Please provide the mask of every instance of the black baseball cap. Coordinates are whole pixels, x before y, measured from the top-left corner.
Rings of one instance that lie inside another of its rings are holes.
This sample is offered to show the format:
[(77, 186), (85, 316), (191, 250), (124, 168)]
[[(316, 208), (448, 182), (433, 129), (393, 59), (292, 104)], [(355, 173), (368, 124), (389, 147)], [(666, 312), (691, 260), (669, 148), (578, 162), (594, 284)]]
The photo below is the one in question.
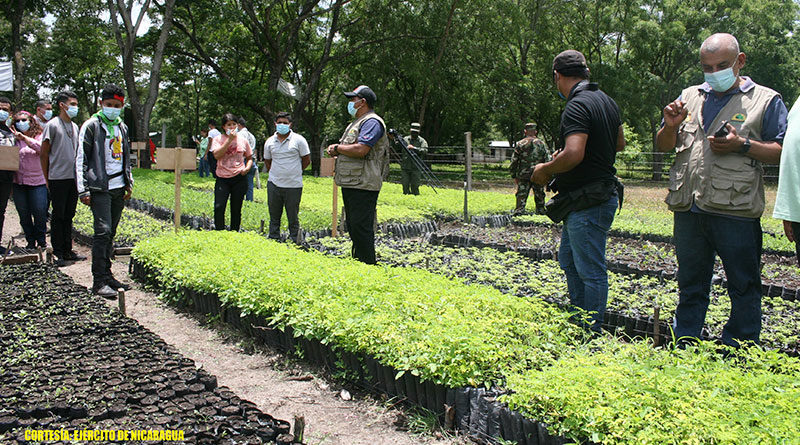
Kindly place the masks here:
[(553, 70), (560, 72), (564, 70), (580, 68), (588, 68), (584, 55), (580, 52), (576, 50), (567, 50), (558, 54), (553, 61)]
[(352, 91), (348, 91), (344, 92), (344, 95), (349, 98), (356, 97), (364, 98), (370, 108), (374, 107), (375, 102), (377, 101), (377, 97), (371, 88), (365, 85), (360, 85)]

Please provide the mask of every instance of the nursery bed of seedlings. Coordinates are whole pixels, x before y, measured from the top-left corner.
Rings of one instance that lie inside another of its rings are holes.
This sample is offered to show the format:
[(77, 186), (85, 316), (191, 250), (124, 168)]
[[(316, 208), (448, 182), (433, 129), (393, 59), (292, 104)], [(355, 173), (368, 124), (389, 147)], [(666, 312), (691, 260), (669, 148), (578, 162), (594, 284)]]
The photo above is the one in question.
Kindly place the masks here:
[[(568, 306), (568, 295), (563, 273), (556, 261), (548, 259), (537, 260), (513, 251), (501, 251), (490, 248), (463, 247), (459, 248), (431, 245), (423, 240), (398, 240), (381, 236), (377, 241), (376, 252), (380, 263), (395, 266), (422, 268), (438, 274), (469, 283), (485, 284), (520, 297), (541, 299), (561, 307)], [(671, 339), (669, 326), (677, 306), (678, 292), (676, 282), (652, 277), (610, 272), (609, 277), (609, 297), (605, 323), (609, 330), (621, 329), (629, 336), (649, 337), (654, 333), (654, 306), (660, 307), (659, 335), (661, 344)], [(765, 346), (796, 355), (800, 346), (800, 302), (765, 296), (763, 300), (762, 341)], [(727, 290), (714, 284), (704, 332), (705, 338), (712, 339), (719, 337), (730, 310)], [(315, 248), (328, 254), (343, 257), (350, 256), (350, 241), (346, 238), (324, 238), (311, 243)]]
[[(557, 258), (561, 233), (561, 227), (540, 225), (520, 226), (511, 225), (501, 228), (450, 223), (439, 225), (439, 229), (431, 238), (431, 242), (454, 247), (458, 246), (471, 247), (491, 247), (502, 251), (511, 250), (532, 258)], [(667, 242), (659, 242), (610, 235), (607, 246), (607, 263), (610, 271), (672, 279), (676, 279), (677, 263), (673, 245)], [(762, 283), (764, 296), (781, 296), (790, 300), (797, 299), (800, 292), (800, 270), (795, 257), (766, 253), (762, 257)], [(727, 281), (720, 260), (715, 264), (715, 283), (727, 287)]]
[[(333, 258), (266, 240), (254, 234), (188, 232), (144, 240), (133, 250), (133, 276), (162, 291), (166, 300), (213, 313), (257, 338), (278, 343), (344, 370), (356, 380), (369, 382), (380, 390), (430, 407), (476, 438), (495, 444), (499, 438), (529, 445), (564, 443), (564, 438), (584, 443), (710, 443), (718, 438), (737, 443), (792, 443), (800, 434), (796, 420), (800, 413), (800, 366), (797, 359), (778, 352), (751, 348), (729, 352), (726, 360), (713, 344), (705, 343), (682, 350), (655, 348), (646, 342), (623, 343), (607, 335), (590, 340), (580, 328), (568, 322), (568, 314), (535, 298), (519, 298), (483, 285), (463, 283), (413, 267), (367, 266), (348, 259)], [(442, 412), (442, 401), (455, 409)], [(416, 252), (423, 264), (427, 253)]]
[(0, 363), (0, 443), (29, 443), (25, 438), (25, 431), (40, 430), (68, 431), (72, 440), (83, 431), (175, 431), (188, 443), (226, 444), (293, 443), (289, 424), (263, 413), (252, 403), (241, 399), (225, 387), (218, 386), (216, 377), (196, 368), (193, 361), (183, 357), (161, 339), (132, 320), (113, 310), (57, 269), (47, 265), (0, 266), (0, 336), (3, 352)]
[[(114, 240), (115, 247), (132, 247), (140, 240), (159, 235), (172, 229), (172, 225), (154, 218), (146, 214), (124, 207)], [(94, 231), (93, 224), (93, 216), (89, 207), (79, 204), (73, 222), (73, 235), (78, 242), (87, 245), (91, 245)]]

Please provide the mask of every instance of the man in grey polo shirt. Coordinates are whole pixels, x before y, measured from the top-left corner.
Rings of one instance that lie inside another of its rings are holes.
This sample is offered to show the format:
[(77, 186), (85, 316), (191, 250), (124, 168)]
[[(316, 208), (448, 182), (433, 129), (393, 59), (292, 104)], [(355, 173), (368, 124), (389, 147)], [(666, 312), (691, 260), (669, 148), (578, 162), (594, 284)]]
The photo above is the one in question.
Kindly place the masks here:
[(56, 98), (56, 105), (60, 113), (45, 125), (43, 131), (40, 158), (43, 172), (47, 182), (53, 209), (51, 220), (51, 243), (57, 266), (63, 266), (66, 261), (82, 260), (87, 258), (72, 251), (72, 222), (75, 215), (78, 198), (77, 186), (75, 179), (75, 158), (78, 145), (79, 128), (72, 120), (78, 113), (78, 105), (77, 96), (70, 91), (61, 91)]
[(269, 230), (269, 239), (280, 239), (280, 226), (283, 210), (286, 209), (290, 238), (294, 242), (298, 243), (299, 227), (298, 215), (302, 192), (302, 172), (310, 163), (310, 152), (307, 141), (303, 136), (291, 131), (292, 121), (291, 115), (286, 112), (281, 112), (276, 115), (275, 121), (276, 133), (266, 141), (264, 148), (264, 155), (265, 167), (269, 174), (268, 181), (268, 204), (270, 217)]

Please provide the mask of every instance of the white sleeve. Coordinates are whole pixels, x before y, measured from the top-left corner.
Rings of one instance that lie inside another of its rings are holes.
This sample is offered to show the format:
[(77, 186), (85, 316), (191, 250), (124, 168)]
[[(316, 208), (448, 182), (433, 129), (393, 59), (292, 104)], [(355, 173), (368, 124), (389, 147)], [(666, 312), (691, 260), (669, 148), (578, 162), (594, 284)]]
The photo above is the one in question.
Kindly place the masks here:
[(79, 134), (75, 160), (75, 176), (78, 194), (81, 195), (87, 191), (84, 184), (84, 171), (85, 155), (83, 147), (83, 143), (87, 125), (92, 121), (89, 119), (81, 126)]
[(303, 136), (297, 135), (301, 137), (300, 138), (298, 142), (299, 155), (302, 157), (310, 154), (310, 150), (306, 139)]
[(273, 137), (269, 137), (271, 138), (268, 138), (264, 145), (263, 156), (264, 160), (271, 159), (272, 159), (271, 152), (269, 148), (270, 142), (272, 141)]

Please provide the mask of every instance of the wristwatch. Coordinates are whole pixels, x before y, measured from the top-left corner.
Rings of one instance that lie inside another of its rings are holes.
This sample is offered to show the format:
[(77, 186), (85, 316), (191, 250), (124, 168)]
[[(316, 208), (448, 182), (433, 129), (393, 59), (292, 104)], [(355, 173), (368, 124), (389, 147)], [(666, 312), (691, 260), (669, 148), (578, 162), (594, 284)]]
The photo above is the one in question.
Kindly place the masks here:
[(336, 144), (334, 148), (334, 153), (335, 155), (339, 155), (339, 150), (338, 152), (339, 144)]
[(751, 141), (749, 137), (747, 137), (741, 147), (740, 152), (742, 154), (744, 154), (748, 153), (751, 147)]

